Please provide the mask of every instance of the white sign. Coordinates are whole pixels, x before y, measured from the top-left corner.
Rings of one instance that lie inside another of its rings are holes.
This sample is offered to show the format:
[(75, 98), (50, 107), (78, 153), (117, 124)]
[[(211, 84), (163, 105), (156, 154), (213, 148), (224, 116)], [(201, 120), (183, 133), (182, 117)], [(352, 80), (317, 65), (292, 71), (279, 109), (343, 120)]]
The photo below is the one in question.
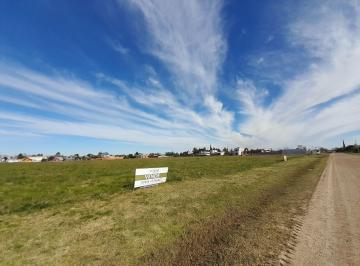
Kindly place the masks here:
[(168, 171), (168, 167), (164, 167), (160, 168), (144, 168), (136, 169), (135, 176), (134, 188), (150, 186), (166, 182), (167, 175)]

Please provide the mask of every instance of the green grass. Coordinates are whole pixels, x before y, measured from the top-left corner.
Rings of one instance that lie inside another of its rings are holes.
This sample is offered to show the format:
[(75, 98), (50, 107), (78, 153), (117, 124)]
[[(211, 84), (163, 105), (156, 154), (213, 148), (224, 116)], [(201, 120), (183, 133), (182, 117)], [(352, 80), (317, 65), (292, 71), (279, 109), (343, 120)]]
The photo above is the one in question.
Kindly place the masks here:
[(202, 177), (221, 176), (247, 170), (256, 167), (267, 166), (280, 161), (282, 157), (276, 156), (265, 156), (255, 160), (251, 157), (206, 157), (150, 159), (142, 160), (96, 161), (71, 162), (59, 163), (19, 164), (0, 164), (0, 214), (19, 212), (25, 212), (34, 211), (66, 203), (71, 203), (91, 199), (101, 199), (113, 194), (132, 190), (135, 168), (169, 166), (168, 178), (170, 182)]
[[(294, 225), (294, 217), (301, 214), (313, 191), (326, 162), (326, 156), (293, 157), (287, 162), (281, 162), (281, 157), (264, 157), (172, 158), (161, 160), (135, 160), (112, 162), (97, 161), (65, 164), (7, 165), (0, 169), (3, 182), (2, 191), (7, 190), (14, 200), (6, 199), (4, 211), (0, 218), (0, 265), (26, 264), (49, 265), (100, 265), (171, 264), (175, 265), (204, 264), (212, 265), (227, 264), (275, 264)], [(129, 187), (128, 173), (133, 176), (134, 167), (170, 166), (169, 179), (174, 181), (147, 189), (133, 190)], [(32, 202), (48, 202), (49, 206), (19, 210), (25, 203), (30, 193)], [(71, 188), (79, 193), (63, 193), (64, 199), (53, 195), (59, 186)], [(18, 181), (9, 184), (8, 172)], [(22, 190), (24, 196), (10, 188)], [(35, 194), (46, 188), (47, 193)], [(42, 180), (37, 191), (37, 180)], [(92, 182), (91, 188), (85, 185)]]

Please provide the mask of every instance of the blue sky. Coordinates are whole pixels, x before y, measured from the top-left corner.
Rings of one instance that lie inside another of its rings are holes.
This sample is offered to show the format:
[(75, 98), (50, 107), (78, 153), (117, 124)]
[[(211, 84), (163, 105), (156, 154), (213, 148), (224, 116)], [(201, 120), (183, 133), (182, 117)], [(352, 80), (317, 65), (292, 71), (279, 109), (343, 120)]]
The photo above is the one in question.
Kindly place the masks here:
[(0, 154), (33, 153), (84, 153), (106, 151), (113, 153), (179, 151), (190, 149), (194, 146), (263, 147), (282, 148), (304, 144), (310, 147), (318, 146), (333, 147), (341, 144), (342, 139), (351, 144), (360, 137), (360, 1), (284, 1), (237, 1), (233, 0), (195, 1), (145, 0), (81, 1), (59, 1), (38, 0), (34, 1), (0, 1)]

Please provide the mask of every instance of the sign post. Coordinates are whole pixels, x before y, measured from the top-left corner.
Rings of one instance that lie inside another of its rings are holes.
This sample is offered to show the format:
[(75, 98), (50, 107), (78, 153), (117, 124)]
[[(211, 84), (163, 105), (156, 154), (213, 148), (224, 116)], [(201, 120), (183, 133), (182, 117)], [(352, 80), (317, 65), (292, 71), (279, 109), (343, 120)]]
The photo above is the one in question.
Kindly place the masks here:
[(163, 167), (161, 168), (144, 168), (136, 169), (135, 173), (135, 177), (134, 188), (145, 187), (156, 185), (161, 183), (165, 183), (166, 181), (168, 171), (168, 167)]

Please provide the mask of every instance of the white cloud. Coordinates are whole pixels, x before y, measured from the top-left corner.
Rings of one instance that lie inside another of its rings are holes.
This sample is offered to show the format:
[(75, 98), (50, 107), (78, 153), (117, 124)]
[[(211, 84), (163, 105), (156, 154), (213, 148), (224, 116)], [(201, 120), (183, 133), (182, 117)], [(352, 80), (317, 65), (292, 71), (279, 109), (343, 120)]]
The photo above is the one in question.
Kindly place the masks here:
[(108, 42), (109, 44), (112, 48), (115, 51), (121, 54), (122, 55), (127, 55), (129, 53), (129, 49), (125, 47), (118, 41), (110, 40), (110, 38)]
[[(52, 134), (90, 137), (157, 146), (170, 149), (185, 149), (196, 145), (263, 146), (277, 148), (299, 144), (328, 144), (330, 140), (339, 135), (360, 131), (360, 92), (360, 5), (358, 1), (341, 2), (335, 1), (323, 1), (310, 9), (304, 8), (289, 25), (288, 42), (304, 51), (311, 59), (306, 70), (283, 82), (282, 94), (265, 105), (269, 92), (246, 78), (237, 80), (234, 97), (238, 102), (238, 110), (228, 110), (217, 96), (219, 84), (218, 73), (222, 66), (226, 49), (221, 17), (222, 1), (127, 0), (143, 15), (151, 42), (145, 49), (164, 63), (174, 78), (173, 88), (167, 88), (152, 66), (145, 66), (148, 77), (143, 84), (133, 85), (102, 73), (96, 75), (100, 85), (96, 86), (70, 76), (55, 74), (46, 74), (6, 62), (0, 63), (0, 102), (21, 106), (25, 113), (0, 110), (1, 134), (20, 132), (37, 135)], [(277, 56), (259, 57), (258, 65), (265, 65)], [(124, 55), (129, 50), (117, 43), (113, 48)], [(25, 114), (28, 109), (42, 111), (35, 114)], [(245, 119), (237, 122), (236, 117), (240, 113)]]
[(226, 48), (226, 44), (222, 35), (220, 11), (221, 12), (222, 1), (178, 1), (156, 0), (129, 0), (130, 3), (143, 14), (151, 39), (152, 44), (146, 49), (165, 63), (177, 78), (178, 85), (178, 89), (183, 91), (187, 95), (200, 97), (205, 94), (211, 93), (216, 90), (217, 78), (217, 74), (223, 60)]
[[(241, 126), (241, 131), (254, 136), (258, 143), (268, 142), (278, 146), (285, 145), (294, 145), (298, 143), (316, 144), (315, 143), (329, 144), (328, 140), (334, 137), (348, 132), (360, 130), (359, 116), (360, 110), (360, 97), (359, 93), (360, 83), (360, 16), (359, 1), (354, 1), (345, 3), (336, 1), (323, 1), (316, 6), (313, 2), (311, 9), (305, 9), (300, 12), (299, 17), (296, 21), (290, 24), (290, 32), (289, 39), (293, 44), (303, 47), (308, 54), (313, 57), (315, 64), (309, 64), (308, 70), (285, 83), (284, 92), (271, 106), (265, 109), (257, 103), (254, 95), (256, 87), (242, 93), (242, 102), (250, 118)], [(352, 16), (347, 12), (351, 9), (353, 10)]]
[[(96, 88), (85, 82), (66, 76), (43, 74), (9, 62), (2, 62), (0, 66), (0, 101), (21, 106), (24, 113), (14, 112), (0, 108), (0, 120), (2, 127), (2, 136), (7, 132), (17, 131), (37, 135), (65, 135), (80, 136), (129, 142), (145, 145), (156, 145), (160, 148), (182, 149), (189, 148), (193, 145), (206, 145), (210, 143), (215, 143), (218, 138), (217, 131), (209, 131), (210, 128), (217, 128), (217, 124), (207, 125), (208, 120), (182, 104), (178, 100), (170, 91), (160, 88), (158, 83), (153, 84), (153, 87), (139, 88), (129, 86), (126, 82), (108, 77), (98, 72), (97, 76), (107, 88), (110, 83), (120, 89), (120, 93), (111, 93), (109, 89)], [(32, 114), (35, 109), (40, 110), (36, 115)], [(136, 106), (128, 101), (137, 102)], [(33, 110), (26, 115), (28, 109)]]
[(273, 41), (274, 40), (274, 36), (273, 35), (269, 35), (266, 40), (265, 43), (269, 43)]
[[(168, 68), (176, 80), (174, 88), (175, 95), (166, 97), (171, 112), (184, 115), (182, 119), (191, 119), (197, 127), (202, 127), (204, 132), (210, 132), (219, 143), (228, 143), (235, 139), (242, 139), (241, 134), (233, 131), (234, 113), (224, 109), (223, 103), (216, 96), (218, 85), (218, 73), (222, 65), (227, 48), (225, 39), (223, 35), (221, 14), (223, 2), (219, 0), (211, 1), (202, 1), (198, 0), (192, 1), (142, 0), (129, 0), (130, 5), (142, 14), (150, 36), (150, 45), (144, 47), (147, 51), (162, 61)], [(181, 99), (182, 105), (174, 104), (171, 98)], [(194, 107), (203, 110), (200, 114), (193, 111)], [(147, 94), (146, 101), (150, 100)]]

